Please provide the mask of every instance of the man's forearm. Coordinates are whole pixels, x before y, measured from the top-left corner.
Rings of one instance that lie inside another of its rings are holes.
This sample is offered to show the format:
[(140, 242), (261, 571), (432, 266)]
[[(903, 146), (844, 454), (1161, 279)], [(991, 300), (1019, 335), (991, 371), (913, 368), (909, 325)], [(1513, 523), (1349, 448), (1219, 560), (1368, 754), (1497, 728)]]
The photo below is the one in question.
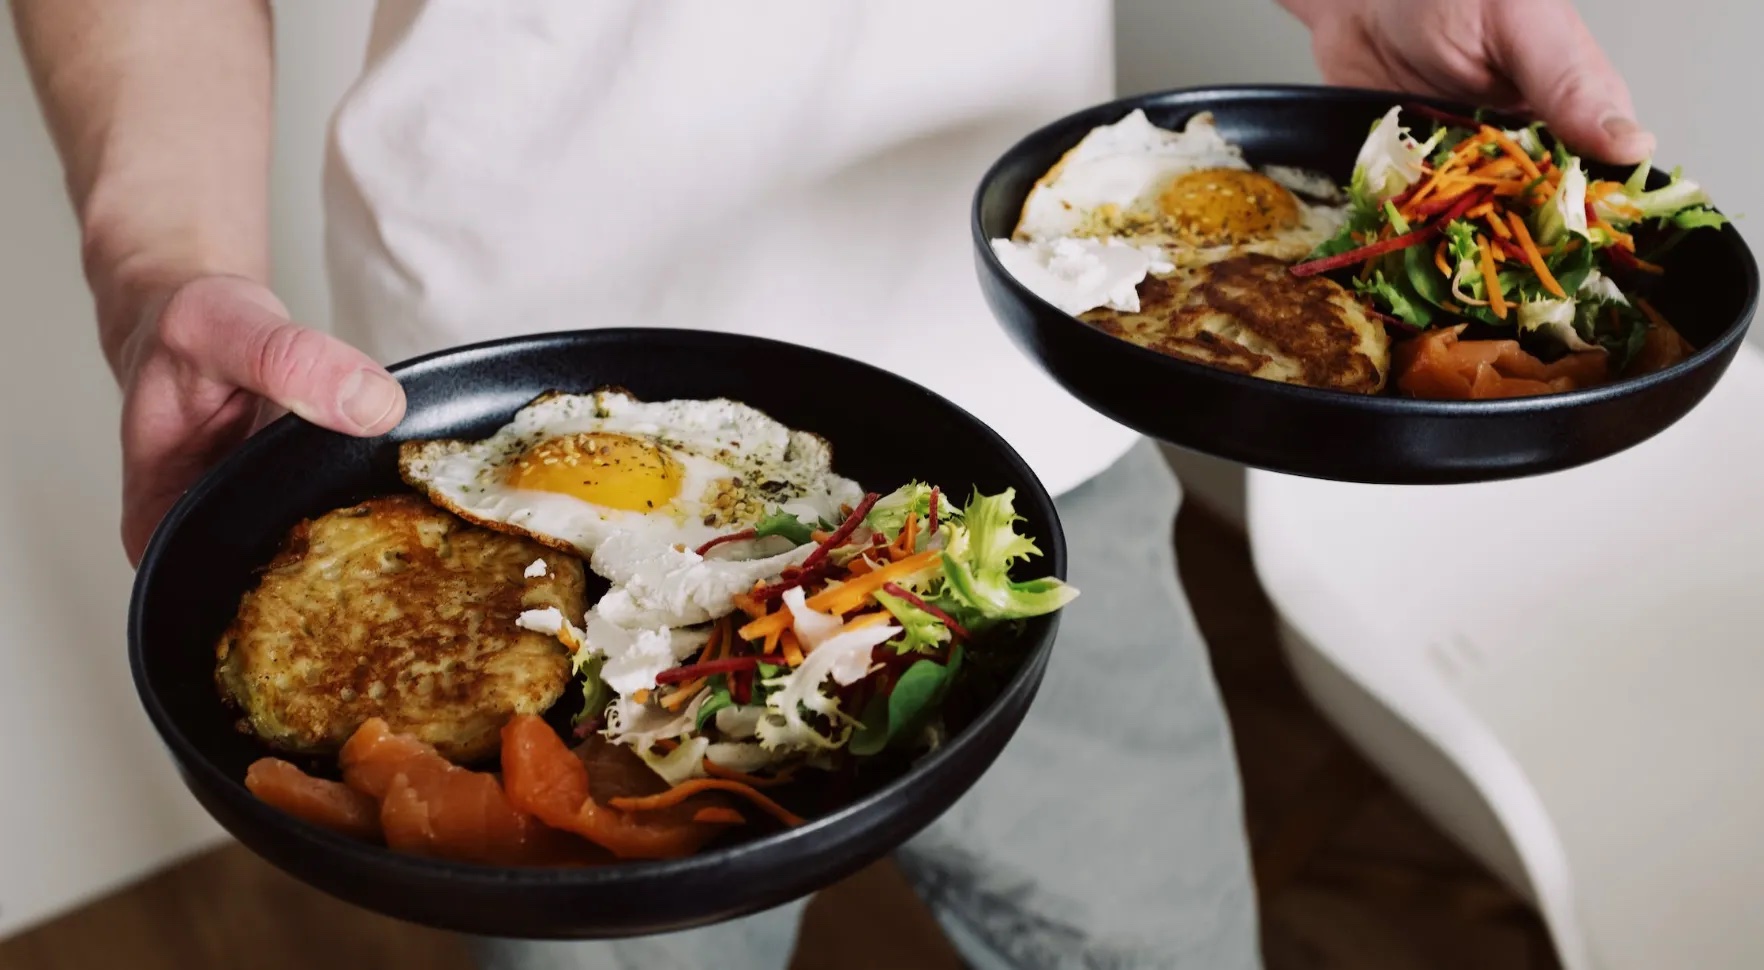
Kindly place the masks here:
[(270, 10), (264, 0), (12, 0), (13, 14), (48, 125), (62, 159), (83, 236), (83, 261), (97, 303), (103, 347), (112, 364), (133, 323), (141, 296), (159, 286), (204, 273), (232, 273), (263, 281), (268, 273), (267, 200), (273, 77)]

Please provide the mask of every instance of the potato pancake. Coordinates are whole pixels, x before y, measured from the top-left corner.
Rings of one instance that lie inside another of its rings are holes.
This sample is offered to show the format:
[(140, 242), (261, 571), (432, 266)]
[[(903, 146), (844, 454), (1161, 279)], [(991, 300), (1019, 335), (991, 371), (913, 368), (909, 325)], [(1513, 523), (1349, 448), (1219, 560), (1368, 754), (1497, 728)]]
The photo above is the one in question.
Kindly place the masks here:
[[(586, 611), (585, 575), (580, 561), (529, 540), (473, 526), (416, 496), (390, 496), (333, 511), (295, 526), (218, 643), (216, 679), (223, 696), (245, 713), (242, 726), (279, 751), (303, 754), (335, 753), (368, 718), (382, 717), (394, 731), (415, 736), (456, 762), (492, 755), (500, 744), (499, 729), (514, 714), (541, 713), (555, 703), (570, 681), (571, 661), (557, 638), (519, 628), (515, 620), (525, 610), (555, 607), (571, 618)], [(537, 558), (547, 563), (543, 575), (524, 575)]]
[(1292, 277), (1286, 262), (1266, 255), (1248, 254), (1226, 259), (1167, 277), (1147, 277), (1139, 286), (1140, 312), (1132, 313), (1106, 309), (1089, 311), (1080, 317), (1106, 332), (1161, 353), (1237, 373), (1306, 386), (1369, 394), (1382, 390), (1390, 365), (1390, 341), (1381, 322), (1371, 317), (1350, 292), (1325, 277)]

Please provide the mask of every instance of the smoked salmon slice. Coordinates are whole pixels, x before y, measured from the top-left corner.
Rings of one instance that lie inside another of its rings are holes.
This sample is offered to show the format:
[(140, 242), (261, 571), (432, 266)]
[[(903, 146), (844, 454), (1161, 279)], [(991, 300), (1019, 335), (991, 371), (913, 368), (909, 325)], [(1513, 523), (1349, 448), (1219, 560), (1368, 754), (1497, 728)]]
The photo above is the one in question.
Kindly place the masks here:
[(698, 796), (668, 810), (638, 813), (622, 812), (601, 803), (608, 798), (652, 794), (667, 785), (630, 751), (592, 737), (578, 755), (537, 715), (517, 715), (503, 727), (502, 769), (508, 797), (514, 806), (537, 817), (547, 825), (581, 835), (621, 858), (675, 858), (692, 854), (740, 816), (732, 811), (711, 812), (699, 819), (695, 817), (705, 808), (727, 808), (714, 800), (698, 800)]
[(380, 806), (376, 800), (339, 782), (313, 777), (288, 761), (266, 757), (251, 763), (244, 784), (259, 799), (280, 810), (303, 820), (355, 838), (378, 841), (380, 834)]
[(363, 724), (339, 752), (344, 782), (358, 793), (379, 801), (379, 824), (388, 848), (422, 855), (492, 865), (515, 866), (585, 864), (606, 860), (603, 854), (574, 837), (553, 830), (512, 804), (495, 776), (458, 767), (439, 755), (432, 746), (410, 737), (394, 734), (383, 720), (374, 717)]
[(1574, 352), (1548, 364), (1523, 350), (1516, 340), (1459, 340), (1466, 325), (1427, 331), (1398, 345), (1393, 352), (1399, 390), (1419, 399), (1491, 399), (1560, 392), (1604, 383), (1610, 379), (1607, 356), (1603, 351)]

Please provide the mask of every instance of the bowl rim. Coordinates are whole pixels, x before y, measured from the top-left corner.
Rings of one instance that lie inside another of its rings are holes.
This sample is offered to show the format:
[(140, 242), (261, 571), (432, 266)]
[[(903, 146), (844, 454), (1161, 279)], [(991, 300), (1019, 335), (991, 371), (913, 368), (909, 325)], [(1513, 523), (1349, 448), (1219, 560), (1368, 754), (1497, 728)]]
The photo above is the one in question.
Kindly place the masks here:
[[(488, 866), (415, 855), (344, 836), (275, 809), (250, 795), (242, 777), (234, 778), (201, 753), (148, 682), (143, 627), (149, 607), (147, 594), (173, 536), (209, 495), (242, 467), (290, 436), (316, 427), (288, 413), (271, 422), (223, 458), (183, 494), (156, 526), (135, 573), (126, 620), (127, 653), (136, 692), (154, 728), (181, 771), (199, 776), (200, 782), (186, 779), (188, 788), (199, 784), (231, 802), (234, 807), (315, 846), (408, 878), (439, 879), (483, 887), (589, 890), (677, 878), (783, 848), (859, 820), (900, 799), (903, 793), (970, 749), (981, 729), (1005, 715), (1003, 702), (1009, 695), (1036, 690), (1056, 637), (1059, 614), (1031, 619), (1037, 628), (1021, 635), (1026, 647), (1015, 670), (989, 704), (963, 730), (916, 760), (900, 775), (859, 798), (802, 825), (677, 859), (625, 861), (585, 868)], [(1038, 536), (1040, 574), (1067, 578), (1067, 547), (1055, 500), (1019, 453), (991, 427), (939, 393), (875, 365), (810, 346), (745, 334), (683, 328), (609, 327), (519, 334), (445, 348), (397, 362), (387, 368), (396, 378), (419, 377), (434, 366), (504, 352), (589, 343), (691, 341), (782, 348), (815, 356), (833, 368), (858, 368), (913, 387), (930, 398), (951, 417), (963, 419), (995, 448), (1015, 482), (1019, 500), (1046, 509), (1051, 529)]]
[(1730, 350), (1745, 335), (1760, 300), (1760, 271), (1753, 253), (1731, 221), (1718, 230), (1740, 259), (1745, 296), (1741, 311), (1717, 336), (1684, 360), (1655, 373), (1565, 392), (1514, 398), (1457, 401), (1407, 398), (1385, 394), (1365, 395), (1257, 378), (1158, 353), (1100, 331), (1034, 294), (1001, 264), (984, 227), (982, 213), (986, 197), (1008, 168), (1018, 167), (1025, 156), (1036, 154), (1036, 143), (1091, 118), (1119, 117), (1137, 109), (1189, 108), (1194, 112), (1224, 109), (1237, 104), (1261, 101), (1319, 102), (1330, 101), (1400, 105), (1421, 104), (1466, 115), (1478, 110), (1477, 106), (1449, 99), (1384, 89), (1298, 84), (1226, 84), (1165, 89), (1117, 98), (1068, 113), (1023, 136), (988, 166), (972, 197), (969, 224), (978, 260), (992, 282), (1008, 289), (1015, 300), (1043, 318), (1111, 342), (1140, 367), (1162, 368), (1194, 380), (1212, 380), (1252, 392), (1290, 398), (1293, 402), (1401, 416), (1474, 418), (1559, 411), (1625, 398), (1677, 380)]

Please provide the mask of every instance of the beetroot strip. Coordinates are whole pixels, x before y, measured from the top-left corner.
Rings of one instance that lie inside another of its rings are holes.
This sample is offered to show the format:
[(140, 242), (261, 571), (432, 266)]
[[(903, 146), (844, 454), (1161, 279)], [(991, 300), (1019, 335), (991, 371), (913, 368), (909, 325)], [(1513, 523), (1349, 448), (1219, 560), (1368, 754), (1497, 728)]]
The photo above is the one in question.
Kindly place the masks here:
[(835, 548), (847, 540), (880, 497), (878, 493), (870, 492), (865, 495), (863, 499), (842, 525), (818, 545), (816, 549), (805, 559), (800, 568), (806, 573), (828, 555)]
[(722, 544), (756, 538), (758, 532), (753, 528), (747, 528), (736, 532), (714, 538), (699, 546), (695, 551), (701, 558), (709, 551), (717, 546)]
[(657, 684), (670, 684), (688, 681), (717, 674), (730, 674), (754, 669), (760, 662), (782, 666), (786, 663), (781, 656), (751, 656), (726, 658), (673, 668), (660, 672), (656, 678)]
[(1404, 110), (1437, 122), (1443, 123), (1453, 127), (1466, 128), (1475, 131), (1479, 129), (1483, 123), (1472, 118), (1439, 109), (1421, 103), (1411, 103), (1402, 106)]
[(913, 592), (893, 582), (883, 584), (883, 590), (906, 601), (917, 608), (931, 615), (947, 626), (958, 639), (967, 640), (970, 636), (963, 626), (942, 610), (930, 604)]
[(765, 603), (780, 596), (790, 589), (804, 585), (821, 577), (826, 572), (821, 567), (813, 570), (804, 569), (793, 577), (781, 579), (778, 583), (754, 591), (747, 595), (757, 603)]
[(1492, 193), (1485, 188), (1467, 193), (1438, 220), (1400, 235), (1347, 252), (1293, 265), (1288, 271), (1295, 276), (1311, 276), (1359, 264), (1392, 252), (1396, 252), (1425, 241), (1440, 232), (1443, 227), (1461, 216), (1465, 212), (1491, 197)]

